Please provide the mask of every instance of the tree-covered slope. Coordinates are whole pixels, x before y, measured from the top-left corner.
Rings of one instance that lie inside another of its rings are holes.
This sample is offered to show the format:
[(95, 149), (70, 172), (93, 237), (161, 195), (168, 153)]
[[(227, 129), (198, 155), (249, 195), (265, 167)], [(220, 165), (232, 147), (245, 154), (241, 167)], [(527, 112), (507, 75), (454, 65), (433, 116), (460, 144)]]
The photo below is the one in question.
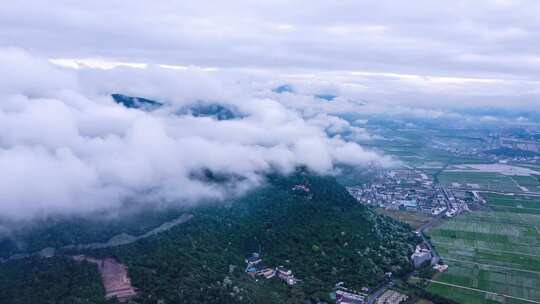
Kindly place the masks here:
[(77, 263), (73, 260), (62, 257), (55, 257), (47, 259), (33, 257), (28, 259), (13, 261), (0, 266), (0, 303), (11, 304), (56, 304), (109, 303), (103, 299), (105, 294), (101, 283), (99, 274), (95, 265), (84, 263)]
[[(300, 174), (289, 177), (269, 176), (267, 185), (256, 189), (244, 196), (231, 202), (201, 206), (189, 211), (195, 216), (190, 221), (158, 235), (128, 245), (83, 252), (98, 257), (114, 257), (129, 267), (129, 274), (133, 284), (139, 291), (139, 296), (131, 302), (141, 303), (299, 303), (306, 299), (328, 299), (328, 294), (337, 282), (344, 281), (347, 286), (357, 289), (366, 286), (374, 286), (384, 278), (384, 273), (390, 271), (397, 275), (409, 272), (408, 256), (417, 240), (409, 228), (386, 217), (379, 216), (356, 202), (334, 178)], [(303, 281), (290, 288), (276, 277), (267, 280), (262, 277), (255, 281), (244, 272), (246, 255), (261, 249), (263, 263), (274, 267), (282, 265), (292, 270), (297, 278)], [(50, 297), (58, 297), (66, 290), (62, 279), (57, 283), (50, 283), (27, 276), (18, 276), (11, 280), (0, 280), (0, 290), (24, 285), (26, 298), (41, 294), (37, 291), (46, 287)], [(67, 258), (57, 269), (47, 268), (49, 259), (31, 258), (25, 267), (53, 271), (55, 276), (77, 276), (81, 273), (64, 271), (72, 264)], [(13, 264), (23, 261), (14, 261), (0, 266), (0, 278), (14, 271)], [(75, 284), (88, 284), (83, 281)]]
[[(166, 303), (231, 302), (281, 303), (286, 300), (299, 301), (303, 298), (326, 298), (336, 282), (344, 281), (348, 286), (359, 289), (364, 286), (374, 286), (384, 278), (384, 273), (390, 271), (397, 275), (406, 273), (409, 269), (408, 256), (417, 240), (409, 228), (388, 218), (379, 216), (356, 202), (333, 178), (312, 176), (300, 174), (289, 178), (274, 177), (270, 179), (268, 186), (254, 191), (229, 205), (206, 206), (195, 211), (191, 221), (155, 238), (145, 240), (123, 247), (93, 252), (97, 255), (114, 256), (129, 265), (133, 283), (143, 292), (140, 303), (154, 303), (152, 299), (165, 299)], [(255, 282), (244, 273), (244, 257), (261, 247), (263, 262), (270, 266), (282, 265), (291, 269), (302, 282), (290, 289), (276, 278)], [(304, 185), (311, 191), (293, 190), (295, 185)]]

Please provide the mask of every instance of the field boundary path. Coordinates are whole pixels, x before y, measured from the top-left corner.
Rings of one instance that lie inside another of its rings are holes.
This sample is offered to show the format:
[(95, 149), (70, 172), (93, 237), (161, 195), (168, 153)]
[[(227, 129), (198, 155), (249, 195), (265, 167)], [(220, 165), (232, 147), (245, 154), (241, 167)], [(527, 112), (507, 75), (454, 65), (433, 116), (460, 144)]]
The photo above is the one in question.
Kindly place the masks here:
[(453, 261), (458, 263), (469, 264), (473, 264), (486, 267), (498, 268), (508, 270), (520, 272), (524, 272), (537, 274), (540, 275), (540, 271), (529, 270), (516, 268), (491, 264), (479, 263), (477, 262), (460, 260), (452, 258), (447, 257), (443, 257), (444, 260), (448, 260)]
[(475, 288), (458, 285), (429, 279), (426, 279), (428, 282), (433, 283), (459, 288), (473, 291), (480, 292), (487, 294), (499, 295), (505, 297), (528, 302), (532, 303), (536, 303), (540, 304), (540, 301), (537, 301), (519, 297), (512, 296), (504, 294), (500, 294), (495, 292), (487, 291)]

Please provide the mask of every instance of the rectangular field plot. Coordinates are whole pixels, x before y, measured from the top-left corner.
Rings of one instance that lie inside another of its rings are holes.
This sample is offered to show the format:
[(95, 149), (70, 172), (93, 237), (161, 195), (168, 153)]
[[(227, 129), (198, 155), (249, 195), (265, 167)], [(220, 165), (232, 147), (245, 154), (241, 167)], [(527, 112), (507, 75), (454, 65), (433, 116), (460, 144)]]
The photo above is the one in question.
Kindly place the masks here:
[(513, 213), (495, 212), (474, 212), (452, 219), (455, 221), (466, 221), (483, 222), (494, 223), (523, 226), (536, 227), (540, 227), (540, 216), (536, 215), (526, 214)]
[(540, 185), (539, 176), (537, 175), (533, 175), (531, 176), (515, 176), (511, 177), (522, 187), (524, 187), (529, 191), (536, 192), (540, 192)]
[[(428, 290), (446, 297), (451, 298), (461, 303), (540, 303), (540, 215), (512, 212), (501, 212), (489, 211), (468, 213), (444, 222), (436, 228), (432, 228), (429, 233), (433, 244), (445, 263), (449, 265), (447, 272), (438, 275), (433, 279), (438, 282), (431, 283)], [(487, 198), (490, 205), (515, 208), (517, 204), (524, 204), (535, 207), (536, 201), (527, 197), (510, 197), (499, 195), (491, 195)]]
[(488, 200), (489, 207), (490, 206), (497, 211), (503, 211), (516, 213), (533, 214), (540, 214), (540, 197), (529, 196), (511, 195), (506, 195), (490, 193), (481, 194)]
[(518, 192), (522, 191), (511, 178), (511, 177), (497, 173), (487, 172), (469, 172), (445, 171), (440, 173), (438, 177), (440, 183), (448, 187), (455, 188), (460, 188), (488, 190), (504, 192)]
[(442, 275), (436, 279), (437, 281), (430, 284), (427, 290), (430, 292), (438, 294), (446, 298), (452, 299), (460, 303), (469, 304), (495, 304), (499, 303), (516, 304), (533, 304), (537, 302), (529, 299), (531, 297), (524, 298), (505, 295), (501, 293), (495, 293), (483, 290), (484, 289), (476, 288), (462, 287), (462, 285), (450, 283), (446, 284), (445, 279), (441, 279)]
[(520, 208), (531, 208), (540, 209), (540, 197), (523, 196), (513, 195), (506, 195), (490, 193), (481, 194), (488, 200), (490, 205), (503, 206), (513, 207)]

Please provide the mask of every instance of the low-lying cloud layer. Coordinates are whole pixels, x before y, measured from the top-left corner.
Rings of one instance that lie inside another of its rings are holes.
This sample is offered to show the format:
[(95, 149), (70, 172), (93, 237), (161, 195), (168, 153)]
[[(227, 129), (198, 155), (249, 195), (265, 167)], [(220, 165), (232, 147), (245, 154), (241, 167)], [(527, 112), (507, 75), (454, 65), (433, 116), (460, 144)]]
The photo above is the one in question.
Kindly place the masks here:
[[(539, 2), (530, 0), (454, 1), (442, 4), (431, 1), (260, 1), (195, 2), (163, 1), (66, 1), (30, 0), (4, 3), (0, 15), (0, 165), (0, 217), (18, 220), (54, 214), (78, 214), (119, 207), (130, 202), (175, 203), (192, 204), (206, 198), (221, 198), (259, 184), (265, 171), (289, 172), (297, 166), (307, 166), (317, 172), (331, 172), (337, 164), (390, 164), (391, 159), (363, 149), (353, 141), (371, 138), (361, 125), (374, 116), (442, 118), (458, 121), (514, 122), (527, 123), (540, 120), (539, 60)], [(202, 102), (229, 107), (240, 114), (236, 119), (224, 120), (186, 115), (185, 107)], [(127, 108), (112, 101), (110, 93), (147, 97), (165, 104), (153, 112)], [(207, 169), (235, 181), (224, 186), (202, 181)], [(271, 90), (287, 83), (290, 89), (278, 94)]]
[[(369, 137), (363, 129), (356, 127), (324, 110), (307, 106), (319, 102), (313, 98), (304, 106), (293, 107), (278, 99), (286, 98), (260, 86), (264, 81), (250, 80), (242, 74), (208, 72), (195, 68), (179, 70), (151, 66), (143, 69), (121, 67), (109, 70), (89, 69), (78, 70), (61, 68), (18, 49), (2, 49), (0, 53), (0, 73), (6, 76), (0, 87), (0, 212), (3, 218), (18, 220), (58, 214), (79, 214), (115, 208), (134, 202), (192, 204), (206, 198), (221, 198), (260, 184), (264, 173), (274, 171), (289, 173), (297, 166), (304, 166), (321, 173), (331, 172), (336, 164), (367, 165), (372, 163), (382, 165), (392, 163), (391, 159), (363, 149), (348, 139)], [(179, 110), (197, 102), (210, 102), (233, 108), (243, 114), (236, 119), (224, 120), (180, 114)], [(151, 112), (127, 108), (114, 102), (109, 94), (118, 93), (147, 97), (166, 103), (163, 107)], [(223, 185), (205, 182), (199, 175), (206, 170), (232, 177), (236, 181)]]

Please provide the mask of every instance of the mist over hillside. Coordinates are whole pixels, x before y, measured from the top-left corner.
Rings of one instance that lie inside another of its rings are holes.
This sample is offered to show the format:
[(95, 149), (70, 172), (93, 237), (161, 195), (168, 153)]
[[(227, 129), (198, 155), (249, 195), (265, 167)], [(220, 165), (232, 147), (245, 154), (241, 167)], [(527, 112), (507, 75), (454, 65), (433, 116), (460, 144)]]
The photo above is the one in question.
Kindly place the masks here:
[[(192, 205), (203, 199), (221, 199), (239, 194), (264, 182), (261, 174), (272, 172), (289, 173), (301, 165), (320, 173), (331, 173), (335, 164), (368, 166), (374, 164), (386, 166), (394, 162), (389, 158), (364, 148), (338, 135), (345, 130), (352, 136), (369, 136), (360, 128), (354, 127), (344, 120), (326, 113), (322, 109), (310, 114), (303, 113), (272, 97), (276, 93), (248, 89), (245, 84), (235, 84), (221, 76), (195, 69), (177, 71), (160, 68), (140, 70), (130, 68), (101, 71), (63, 69), (18, 50), (4, 51), (4, 67), (17, 72), (8, 82), (3, 84), (0, 115), (1, 141), (0, 167), (10, 178), (0, 180), (1, 214), (8, 221), (25, 220), (53, 215), (77, 215), (108, 210), (117, 212), (133, 202), (161, 205), (175, 204)], [(193, 177), (203, 169), (222, 175), (236, 176), (235, 180), (225, 185), (210, 183)], [(119, 92), (133, 95), (111, 95)], [(130, 96), (137, 97), (128, 103)]]
[(540, 303), (540, 213), (537, 202), (540, 195), (540, 2), (535, 0), (377, 1), (340, 0), (118, 1), (22, 0), (3, 3), (0, 16), (0, 304), (93, 304), (254, 303), (321, 304), (426, 303), (449, 304)]

